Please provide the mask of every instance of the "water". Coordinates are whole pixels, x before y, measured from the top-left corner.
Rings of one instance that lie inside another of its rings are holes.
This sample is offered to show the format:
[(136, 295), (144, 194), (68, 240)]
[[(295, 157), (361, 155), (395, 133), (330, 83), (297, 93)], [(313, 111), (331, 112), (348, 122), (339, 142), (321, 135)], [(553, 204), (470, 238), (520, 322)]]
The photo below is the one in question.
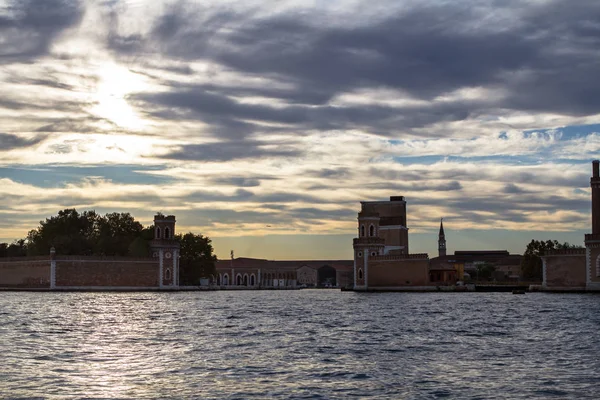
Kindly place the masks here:
[(327, 290), (245, 291), (166, 293), (28, 293), (0, 292), (0, 398), (349, 398), (458, 398), (463, 399), (600, 398), (600, 296), (532, 293), (524, 295), (505, 293), (404, 293), (366, 294)]

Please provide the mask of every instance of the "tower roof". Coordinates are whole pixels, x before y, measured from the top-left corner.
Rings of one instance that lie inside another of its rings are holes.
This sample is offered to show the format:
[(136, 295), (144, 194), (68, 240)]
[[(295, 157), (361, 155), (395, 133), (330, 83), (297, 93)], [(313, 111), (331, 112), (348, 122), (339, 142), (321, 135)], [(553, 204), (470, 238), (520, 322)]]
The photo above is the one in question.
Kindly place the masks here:
[(443, 218), (441, 218), (440, 225), (439, 236), (445, 236), (443, 226)]

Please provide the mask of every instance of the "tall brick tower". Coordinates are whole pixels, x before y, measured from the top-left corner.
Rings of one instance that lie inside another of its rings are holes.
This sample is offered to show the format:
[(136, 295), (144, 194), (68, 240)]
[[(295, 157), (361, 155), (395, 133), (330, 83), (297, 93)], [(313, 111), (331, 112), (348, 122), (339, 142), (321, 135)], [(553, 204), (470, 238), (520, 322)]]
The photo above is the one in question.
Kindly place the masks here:
[(438, 255), (439, 257), (446, 256), (446, 242), (445, 235), (443, 227), (443, 217), (440, 222), (440, 226), (438, 238)]
[(587, 289), (591, 289), (600, 290), (600, 161), (594, 159), (592, 176), (590, 182), (592, 197), (592, 205), (591, 209), (592, 219), (592, 234), (585, 234), (586, 258), (586, 285)]
[(176, 220), (174, 215), (165, 216), (159, 212), (154, 218), (154, 227), (155, 233), (154, 238), (150, 244), (152, 256), (159, 259), (159, 287), (175, 287), (179, 286), (179, 256), (180, 244), (174, 239), (175, 233), (175, 224)]
[(384, 255), (408, 256), (408, 229), (406, 225), (406, 202), (403, 196), (391, 196), (389, 201), (377, 201), (361, 202), (361, 210), (358, 214), (358, 237), (353, 239), (354, 255), (354, 287), (358, 289), (367, 289), (369, 284), (369, 259)]

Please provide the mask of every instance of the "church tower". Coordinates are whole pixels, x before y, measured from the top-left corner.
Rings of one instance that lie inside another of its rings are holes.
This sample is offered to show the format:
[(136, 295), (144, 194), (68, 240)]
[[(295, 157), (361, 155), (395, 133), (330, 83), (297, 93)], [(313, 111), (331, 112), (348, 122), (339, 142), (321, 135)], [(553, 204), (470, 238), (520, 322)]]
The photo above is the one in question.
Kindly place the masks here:
[(438, 238), (438, 255), (439, 257), (446, 256), (446, 242), (445, 235), (443, 227), (443, 217), (440, 222), (440, 226)]
[(174, 215), (165, 216), (161, 213), (157, 213), (154, 218), (154, 238), (150, 243), (151, 250), (153, 258), (158, 258), (159, 262), (159, 274), (158, 279), (160, 288), (167, 287), (175, 287), (179, 286), (179, 255), (180, 245), (175, 239), (175, 224), (176, 220)]

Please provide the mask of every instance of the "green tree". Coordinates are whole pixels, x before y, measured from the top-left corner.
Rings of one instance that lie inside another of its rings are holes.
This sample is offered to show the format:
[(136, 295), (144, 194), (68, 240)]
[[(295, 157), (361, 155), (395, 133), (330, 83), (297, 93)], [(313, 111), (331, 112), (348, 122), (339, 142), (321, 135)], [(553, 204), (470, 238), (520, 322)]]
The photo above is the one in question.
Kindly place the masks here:
[(542, 263), (541, 256), (543, 256), (550, 250), (574, 248), (580, 248), (582, 246), (572, 245), (567, 242), (563, 243), (560, 243), (556, 240), (548, 240), (544, 241), (532, 240), (527, 246), (521, 262), (521, 270), (524, 279), (542, 281)]
[[(107, 214), (97, 220), (97, 239), (95, 244), (94, 253), (115, 256), (124, 256), (129, 255), (130, 247), (135, 240), (139, 238), (143, 230), (143, 226), (138, 222), (128, 213), (115, 213)], [(138, 252), (140, 247), (138, 240)]]
[(27, 237), (29, 255), (47, 255), (51, 247), (55, 248), (57, 253), (66, 255), (75, 254), (86, 255), (93, 254), (94, 250), (94, 246), (97, 240), (97, 227), (100, 216), (94, 211), (86, 211), (80, 214), (74, 209), (67, 209), (60, 211), (57, 215), (40, 222), (40, 226), (37, 229), (30, 231)]
[(490, 263), (485, 262), (476, 265), (477, 275), (477, 279), (480, 280), (489, 280), (492, 276), (493, 272), (497, 269), (494, 265)]
[(0, 243), (0, 258), (7, 257), (18, 257), (27, 255), (27, 244), (24, 239), (14, 240), (11, 244), (5, 243)]
[(128, 247), (127, 255), (133, 257), (148, 257), (150, 253), (150, 249), (149, 242), (143, 238), (144, 237), (139, 236), (131, 242), (131, 243)]
[(207, 237), (189, 232), (183, 235), (179, 234), (174, 237), (180, 242), (180, 281), (182, 285), (197, 285), (200, 278), (207, 278), (216, 275), (216, 265), (217, 257), (213, 253), (213, 248), (211, 239)]
[[(85, 211), (80, 214), (74, 209), (60, 210), (57, 215), (40, 222), (40, 226), (36, 229), (29, 231), (27, 238), (27, 251), (29, 255), (47, 255), (51, 247), (55, 248), (57, 254), (70, 255), (120, 255), (124, 256), (130, 254), (130, 247), (137, 238), (141, 237), (145, 239), (146, 232), (141, 224), (134, 219), (129, 213), (109, 213), (104, 216), (100, 216), (94, 211)], [(136, 252), (141, 252), (139, 240), (135, 246)]]

